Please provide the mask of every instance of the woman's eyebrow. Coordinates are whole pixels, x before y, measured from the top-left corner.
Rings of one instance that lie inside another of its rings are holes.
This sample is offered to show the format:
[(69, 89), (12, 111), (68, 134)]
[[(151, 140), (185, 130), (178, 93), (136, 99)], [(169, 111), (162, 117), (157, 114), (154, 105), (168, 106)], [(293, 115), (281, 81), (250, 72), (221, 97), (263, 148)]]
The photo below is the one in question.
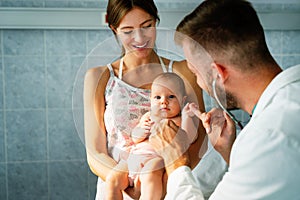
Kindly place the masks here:
[[(134, 28), (131, 26), (123, 26), (125, 27), (121, 27), (120, 30)], [(144, 25), (144, 24), (149, 22), (152, 21), (153, 21), (153, 19), (150, 19), (146, 20), (139, 25)]]
[(149, 20), (145, 20), (142, 24), (141, 22), (141, 25), (145, 25), (144, 24), (149, 22), (154, 20), (152, 19), (147, 19)]

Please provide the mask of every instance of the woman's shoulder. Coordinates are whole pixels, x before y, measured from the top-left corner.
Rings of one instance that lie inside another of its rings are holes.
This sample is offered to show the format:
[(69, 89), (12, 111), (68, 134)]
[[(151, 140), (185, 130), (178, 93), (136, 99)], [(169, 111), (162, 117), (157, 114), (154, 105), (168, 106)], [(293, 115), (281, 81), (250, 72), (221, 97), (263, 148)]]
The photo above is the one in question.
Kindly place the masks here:
[(185, 70), (189, 68), (187, 68), (187, 64), (186, 60), (182, 60), (178, 61), (174, 61), (173, 64), (173, 68), (180, 70), (181, 68), (181, 70)]
[(176, 73), (178, 73), (184, 75), (186, 77), (194, 77), (194, 75), (190, 70), (187, 65), (187, 61), (186, 60), (182, 60), (180, 61), (174, 61), (173, 68), (175, 70), (172, 70)]
[(172, 64), (173, 72), (178, 73), (176, 74), (182, 75), (186, 78), (194, 78), (194, 75), (190, 70), (187, 65), (187, 61), (185, 60), (173, 60), (175, 61), (165, 58), (163, 58), (163, 61), (167, 66), (171, 63), (169, 62), (173, 62)]
[(94, 67), (87, 70), (86, 75), (87, 76), (95, 76), (99, 77), (100, 74), (101, 76), (101, 74), (109, 72), (111, 70), (116, 71), (117, 67), (118, 66), (120, 61), (118, 60), (108, 64), (107, 65)]
[(98, 84), (105, 82), (107, 82), (110, 76), (110, 71), (108, 67), (106, 66), (100, 66), (92, 68), (91, 68), (86, 71), (85, 76), (85, 84), (95, 83), (98, 82)]
[(103, 73), (108, 70), (108, 67), (106, 66), (97, 66), (99, 67), (94, 67), (87, 70), (85, 76), (86, 78), (90, 78), (95, 76), (98, 77)]
[(169, 65), (170, 62), (173, 62), (173, 66), (181, 66), (186, 65), (186, 60), (178, 60), (180, 61), (176, 60), (173, 60), (168, 58), (162, 57), (161, 57), (165, 65)]

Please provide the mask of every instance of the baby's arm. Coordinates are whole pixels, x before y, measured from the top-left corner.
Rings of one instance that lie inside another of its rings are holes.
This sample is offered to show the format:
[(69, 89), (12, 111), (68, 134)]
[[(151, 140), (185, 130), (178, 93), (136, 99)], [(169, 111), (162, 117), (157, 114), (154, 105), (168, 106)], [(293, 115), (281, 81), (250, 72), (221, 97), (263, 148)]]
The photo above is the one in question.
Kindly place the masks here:
[(195, 115), (193, 111), (198, 109), (198, 106), (194, 103), (187, 103), (184, 107), (181, 114), (182, 117), (181, 122), (181, 128), (187, 133), (188, 137), (190, 143), (192, 143), (196, 140), (198, 135), (197, 134), (197, 128), (194, 123), (193, 118)]
[(150, 116), (150, 112), (148, 112), (144, 114), (140, 120), (139, 124), (133, 129), (131, 134), (133, 142), (136, 143), (138, 143), (144, 141), (146, 139), (147, 139), (150, 134), (150, 130), (153, 123), (151, 120)]

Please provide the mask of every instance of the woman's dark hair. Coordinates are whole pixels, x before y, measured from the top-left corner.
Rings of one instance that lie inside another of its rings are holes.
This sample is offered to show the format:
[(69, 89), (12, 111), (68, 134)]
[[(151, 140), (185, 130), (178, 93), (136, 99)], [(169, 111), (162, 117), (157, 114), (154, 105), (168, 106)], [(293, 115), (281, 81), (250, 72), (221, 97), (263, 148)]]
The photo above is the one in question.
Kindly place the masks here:
[(155, 5), (153, 0), (110, 0), (108, 1), (107, 10), (107, 17), (108, 25), (111, 29), (111, 27), (116, 28), (119, 26), (120, 22), (125, 15), (134, 8), (139, 8), (150, 14), (153, 18), (159, 22), (160, 20), (157, 9), (156, 5)]

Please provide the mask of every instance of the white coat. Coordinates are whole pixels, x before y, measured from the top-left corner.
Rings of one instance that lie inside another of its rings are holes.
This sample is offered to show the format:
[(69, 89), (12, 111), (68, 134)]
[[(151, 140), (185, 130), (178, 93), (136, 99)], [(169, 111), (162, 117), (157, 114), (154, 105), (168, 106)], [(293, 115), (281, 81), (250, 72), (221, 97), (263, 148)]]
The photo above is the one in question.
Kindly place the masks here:
[[(230, 157), (230, 166), (210, 198), (214, 200), (237, 200), (258, 199), (279, 200), (288, 199), (290, 200), (299, 199), (300, 172), (300, 65), (286, 69), (275, 77), (265, 90), (259, 100), (253, 115), (250, 121), (240, 133), (233, 145)], [(188, 167), (184, 166), (177, 169), (169, 176), (167, 188), (167, 194), (166, 199), (173, 200), (204, 199), (199, 185)]]

